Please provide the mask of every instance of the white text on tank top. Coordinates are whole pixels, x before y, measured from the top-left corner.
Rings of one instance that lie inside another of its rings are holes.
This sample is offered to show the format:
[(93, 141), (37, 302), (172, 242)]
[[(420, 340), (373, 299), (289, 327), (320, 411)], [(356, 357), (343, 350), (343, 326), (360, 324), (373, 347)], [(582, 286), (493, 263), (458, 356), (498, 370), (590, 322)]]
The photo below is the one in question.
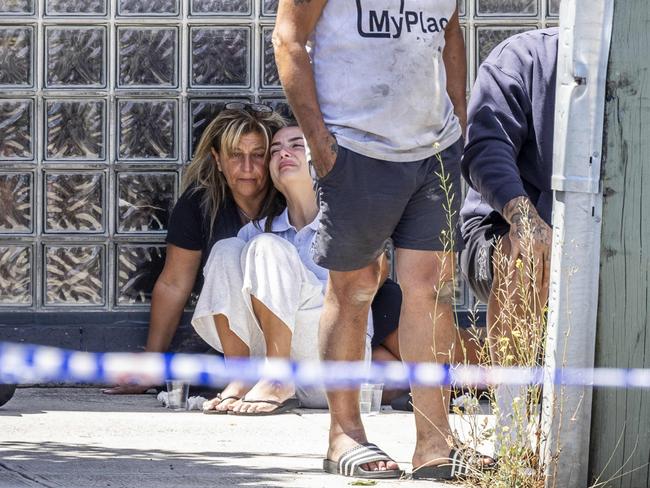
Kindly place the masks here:
[(445, 40), (445, 29), (456, 8), (456, 0), (328, 0), (316, 27), (309, 46), (315, 76), (318, 99), (326, 124), (342, 146), (367, 156), (390, 161), (414, 161), (428, 157), (449, 146), (459, 138), (461, 131), (446, 89), (446, 77), (442, 56)]

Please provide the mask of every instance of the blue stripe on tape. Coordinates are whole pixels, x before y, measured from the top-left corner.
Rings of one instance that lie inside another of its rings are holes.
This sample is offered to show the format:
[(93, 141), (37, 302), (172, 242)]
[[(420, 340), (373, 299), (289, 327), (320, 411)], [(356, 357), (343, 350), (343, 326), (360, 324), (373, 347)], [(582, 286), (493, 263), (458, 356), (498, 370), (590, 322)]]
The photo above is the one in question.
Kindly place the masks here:
[(0, 342), (0, 383), (33, 383), (37, 382), (76, 383), (110, 383), (129, 382), (146, 384), (161, 383), (166, 379), (184, 379), (198, 385), (221, 386), (235, 379), (250, 383), (262, 378), (294, 383), (304, 387), (324, 385), (330, 388), (350, 388), (365, 382), (383, 383), (388, 387), (403, 387), (409, 384), (428, 386), (450, 385), (463, 386), (485, 386), (501, 384), (520, 385), (543, 384), (547, 379), (561, 385), (642, 388), (650, 388), (650, 369), (568, 368), (552, 371), (541, 368), (493, 368), (469, 365), (453, 366), (430, 363), (404, 364), (398, 362), (384, 363), (344, 362), (293, 362), (275, 359), (241, 358), (225, 360), (218, 356), (208, 355), (138, 353), (92, 353), (66, 350), (49, 347)]

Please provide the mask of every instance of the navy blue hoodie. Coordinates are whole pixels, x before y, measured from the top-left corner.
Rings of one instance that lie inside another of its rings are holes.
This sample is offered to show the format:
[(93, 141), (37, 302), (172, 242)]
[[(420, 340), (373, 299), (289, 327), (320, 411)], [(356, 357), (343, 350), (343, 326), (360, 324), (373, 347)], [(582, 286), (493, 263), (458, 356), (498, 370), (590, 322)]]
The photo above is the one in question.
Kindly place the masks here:
[(558, 28), (530, 31), (513, 36), (498, 45), (480, 67), (468, 107), (468, 136), (461, 167), (470, 188), (461, 211), (462, 222), (466, 222), (474, 217), (487, 215), (494, 210), (501, 213), (504, 205), (515, 197), (528, 196), (543, 219), (551, 225), (552, 195), (551, 185)]

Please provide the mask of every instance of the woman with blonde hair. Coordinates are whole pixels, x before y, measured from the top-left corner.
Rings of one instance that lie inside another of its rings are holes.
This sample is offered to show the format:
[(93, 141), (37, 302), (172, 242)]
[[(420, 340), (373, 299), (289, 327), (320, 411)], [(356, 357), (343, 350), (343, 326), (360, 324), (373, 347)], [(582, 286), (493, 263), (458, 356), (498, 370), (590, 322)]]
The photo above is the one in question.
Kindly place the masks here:
[[(263, 213), (279, 214), (284, 207), (284, 197), (272, 186), (268, 167), (270, 142), (274, 134), (285, 125), (285, 120), (266, 105), (234, 102), (227, 105), (207, 127), (201, 137), (192, 161), (185, 170), (182, 183), (183, 191), (172, 212), (168, 225), (166, 262), (152, 292), (150, 323), (145, 352), (164, 352), (168, 349), (179, 323), (185, 306), (194, 288), (199, 269), (203, 268), (212, 247), (218, 241), (235, 236), (241, 227)], [(143, 393), (151, 387), (138, 385), (122, 385), (103, 391), (109, 394)]]

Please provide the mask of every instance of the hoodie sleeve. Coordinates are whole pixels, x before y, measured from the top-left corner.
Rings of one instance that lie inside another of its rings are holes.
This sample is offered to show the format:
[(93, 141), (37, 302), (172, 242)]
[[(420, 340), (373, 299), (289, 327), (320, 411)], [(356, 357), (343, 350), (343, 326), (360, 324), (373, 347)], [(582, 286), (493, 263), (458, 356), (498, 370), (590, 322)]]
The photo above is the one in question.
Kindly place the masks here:
[[(520, 77), (509, 73), (486, 60), (480, 67), (468, 108), (468, 133), (466, 146), (461, 165), (463, 174), (471, 186), (481, 194), (491, 207), (501, 213), (505, 204), (514, 198), (526, 195), (518, 166), (518, 156), (522, 146), (528, 138), (531, 103)], [(526, 72), (524, 65), (513, 68), (513, 73)]]

